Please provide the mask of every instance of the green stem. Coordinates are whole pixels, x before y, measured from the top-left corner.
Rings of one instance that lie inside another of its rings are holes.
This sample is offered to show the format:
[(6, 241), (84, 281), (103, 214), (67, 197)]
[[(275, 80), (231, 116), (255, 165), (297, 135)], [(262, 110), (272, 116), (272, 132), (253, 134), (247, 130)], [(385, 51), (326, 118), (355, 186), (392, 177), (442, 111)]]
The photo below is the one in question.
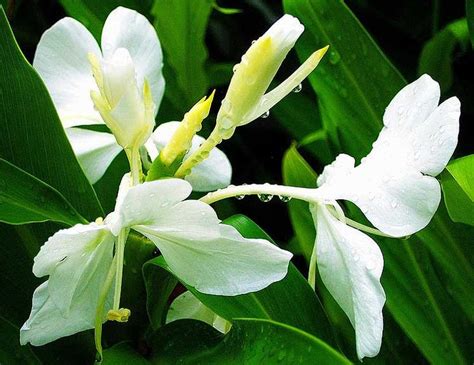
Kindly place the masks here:
[(141, 177), (142, 173), (142, 167), (140, 155), (139, 150), (138, 148), (134, 148), (132, 149), (125, 149), (126, 154), (129, 161), (132, 187), (137, 185), (140, 184)]
[(118, 310), (120, 306), (120, 302), (122, 282), (123, 272), (124, 254), (125, 244), (128, 236), (129, 230), (128, 228), (123, 228), (119, 233), (117, 240), (116, 250), (114, 259), (116, 260), (116, 275), (113, 306), (113, 310)]
[(104, 309), (106, 300), (115, 275), (117, 260), (116, 261), (117, 255), (113, 259), (106, 278), (101, 290), (99, 297), (98, 304), (96, 309), (95, 328), (95, 332), (94, 336), (96, 349), (102, 359), (102, 346), (101, 342), (102, 330), (102, 323), (104, 316)]

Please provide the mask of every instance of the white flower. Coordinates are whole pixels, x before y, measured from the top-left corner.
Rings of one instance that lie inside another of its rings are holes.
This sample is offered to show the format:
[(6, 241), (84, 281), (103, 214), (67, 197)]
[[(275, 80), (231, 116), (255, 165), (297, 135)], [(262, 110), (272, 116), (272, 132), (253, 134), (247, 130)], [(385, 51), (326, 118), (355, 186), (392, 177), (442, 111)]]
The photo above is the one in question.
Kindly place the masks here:
[[(103, 174), (110, 163), (122, 149), (115, 140), (124, 148), (137, 148), (145, 143), (152, 131), (157, 110), (163, 95), (165, 82), (162, 73), (162, 54), (161, 47), (154, 28), (145, 17), (132, 10), (120, 7), (110, 13), (104, 25), (101, 42), (102, 50), (88, 30), (79, 22), (71, 18), (65, 18), (59, 21), (44, 33), (38, 45), (33, 64), (46, 84), (73, 147), (87, 175), (92, 182), (96, 182)], [(87, 125), (104, 124), (104, 121), (116, 137), (109, 134), (80, 129), (71, 127)]]
[[(48, 280), (37, 288), (33, 296), (33, 307), (29, 318), (21, 329), (21, 344), (42, 345), (58, 338), (91, 328), (108, 318), (123, 321), (128, 318), (120, 319), (120, 315), (128, 316), (127, 310), (119, 308), (120, 290), (115, 292), (111, 289), (116, 267), (123, 263), (112, 257), (117, 238), (125, 230), (132, 229), (148, 237), (160, 250), (171, 270), (181, 279), (203, 293), (232, 296), (260, 290), (274, 282), (281, 280), (286, 274), (291, 254), (282, 250), (265, 240), (243, 238), (234, 227), (221, 224), (211, 206), (199, 201), (186, 200), (192, 189), (189, 183), (180, 179), (159, 180), (130, 187), (130, 179), (127, 174), (122, 181), (115, 209), (103, 222), (75, 226), (58, 232), (45, 243), (36, 257), (33, 272), (38, 277), (49, 276)], [(96, 314), (100, 301), (105, 303), (103, 310)], [(118, 289), (122, 283), (118, 278)]]
[[(405, 87), (396, 95), (387, 108), (384, 115), (384, 126), (369, 155), (356, 167), (354, 158), (344, 154), (339, 155), (333, 163), (326, 167), (318, 179), (318, 189), (309, 189), (268, 185), (254, 185), (231, 187), (207, 195), (200, 200), (210, 203), (232, 196), (240, 196), (252, 194), (267, 194), (291, 197), (309, 202), (317, 234), (310, 265), (309, 281), (314, 286), (317, 265), (324, 284), (349, 318), (355, 329), (357, 352), (359, 359), (376, 356), (381, 346), (383, 326), (382, 308), (385, 302), (385, 294), (380, 282), (383, 265), (383, 255), (374, 240), (359, 230), (394, 237), (410, 235), (422, 229), (430, 222), (438, 207), (440, 200), (440, 186), (435, 177), (444, 169), (456, 147), (459, 128), (460, 102), (455, 96), (438, 105), (440, 96), (439, 84), (424, 74), (419, 79)], [(347, 200), (357, 205), (368, 219), (377, 229), (370, 228), (346, 218), (337, 200)]]
[[(387, 108), (384, 115), (384, 126), (369, 155), (356, 168), (354, 158), (342, 154), (330, 165), (325, 168), (322, 175), (318, 178), (319, 194), (328, 201), (347, 200), (357, 205), (374, 226), (387, 235), (398, 237), (410, 235), (424, 228), (435, 214), (440, 201), (440, 184), (434, 177), (444, 169), (455, 149), (459, 129), (460, 101), (454, 97), (447, 100), (438, 106), (440, 94), (439, 85), (426, 74), (404, 88), (396, 95)], [(380, 281), (383, 265), (383, 257), (376, 243), (368, 236), (336, 219), (328, 207), (322, 204), (314, 204), (311, 209), (315, 222), (317, 234), (312, 261), (317, 263), (321, 277), (325, 285), (349, 318), (356, 331), (357, 351), (359, 358), (376, 356), (380, 349), (383, 327), (382, 308), (386, 299)]]

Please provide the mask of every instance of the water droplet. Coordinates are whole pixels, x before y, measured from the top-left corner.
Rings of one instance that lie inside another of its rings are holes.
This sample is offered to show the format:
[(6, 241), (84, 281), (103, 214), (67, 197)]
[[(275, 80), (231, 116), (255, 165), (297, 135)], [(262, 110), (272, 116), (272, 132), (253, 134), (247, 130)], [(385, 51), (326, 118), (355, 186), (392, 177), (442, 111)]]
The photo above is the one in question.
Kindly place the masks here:
[(392, 199), (391, 206), (392, 208), (396, 208), (398, 206), (398, 202), (394, 199), (393, 201)]
[(294, 93), (297, 93), (301, 92), (302, 88), (302, 84), (301, 83), (297, 85), (293, 90)]
[(267, 111), (260, 116), (262, 119), (268, 118), (270, 114), (270, 111)]
[(397, 111), (399, 115), (402, 115), (405, 111), (404, 107), (400, 106)]
[(374, 200), (375, 197), (375, 193), (373, 191), (369, 191), (368, 196), (369, 200)]
[(292, 198), (289, 196), (285, 196), (281, 195), (283, 196), (279, 196), (279, 198), (282, 202), (286, 203), (290, 201)]
[(264, 202), (268, 202), (272, 200), (273, 196), (274, 195), (268, 194), (258, 194), (258, 199), (259, 197), (260, 201)]
[(358, 262), (360, 260), (360, 256), (356, 254), (356, 255), (353, 256), (353, 258), (354, 262)]
[(234, 73), (238, 70), (239, 64), (235, 64), (233, 67), (233, 71)]
[(339, 53), (337, 51), (333, 50), (331, 52), (330, 50), (329, 59), (330, 63), (334, 65), (338, 63), (340, 61), (341, 57)]
[(251, 44), (255, 44), (257, 41), (258, 40), (252, 40)]
[(444, 124), (443, 126), (442, 124), (439, 128), (439, 132), (442, 133), (444, 132), (445, 128)]
[(419, 152), (417, 151), (415, 151), (414, 154), (414, 159), (417, 160), (418, 160), (419, 156)]
[(240, 200), (244, 199), (245, 195), (239, 195), (235, 196), (235, 199)]
[(366, 263), (366, 268), (369, 270), (374, 270), (376, 266), (374, 261), (370, 260)]
[(438, 144), (441, 146), (444, 144), (444, 140), (440, 139), (439, 138)]

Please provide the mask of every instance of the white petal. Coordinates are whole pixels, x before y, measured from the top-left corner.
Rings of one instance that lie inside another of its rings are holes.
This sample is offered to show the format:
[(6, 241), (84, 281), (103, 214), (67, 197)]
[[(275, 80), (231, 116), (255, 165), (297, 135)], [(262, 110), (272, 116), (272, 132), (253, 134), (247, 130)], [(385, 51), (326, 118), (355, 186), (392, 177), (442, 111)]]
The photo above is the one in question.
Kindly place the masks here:
[(431, 176), (425, 176), (411, 167), (400, 166), (396, 168), (392, 165), (371, 161), (365, 161), (357, 167), (350, 169), (352, 164), (348, 158), (345, 165), (338, 163), (343, 160), (338, 156), (335, 163), (326, 167), (322, 177), (325, 182), (322, 186), (321, 193), (329, 200), (335, 200), (342, 199), (351, 201), (358, 206), (373, 225), (384, 233), (398, 237), (412, 234), (424, 228), (430, 221), (436, 211), (439, 204), (441, 195), (439, 182)]
[(79, 22), (71, 18), (64, 18), (56, 23), (43, 34), (37, 47), (33, 63), (34, 68), (38, 71), (46, 85), (55, 105), (64, 127), (92, 124), (103, 124), (102, 118), (96, 110), (90, 97), (91, 90), (97, 90), (97, 88), (87, 56), (90, 51), (100, 59), (101, 52), (96, 41), (86, 28)]
[[(231, 296), (258, 291), (282, 279), (286, 276), (291, 253), (280, 249), (266, 240), (258, 239), (246, 239), (241, 236), (236, 229), (228, 225), (218, 224), (219, 235), (212, 234), (206, 239), (201, 229), (195, 234), (188, 229), (185, 235), (171, 232), (161, 232), (152, 227), (137, 226), (136, 229), (153, 241), (160, 250), (170, 268), (179, 278), (199, 291), (207, 294)], [(183, 229), (186, 225), (186, 211), (182, 210)], [(208, 229), (213, 230), (212, 224), (208, 224)]]
[(107, 169), (115, 158), (121, 151), (122, 149), (117, 143), (115, 138), (112, 134), (76, 128), (66, 128), (66, 133), (73, 149), (86, 175), (91, 183), (96, 183), (105, 173)]
[(105, 58), (111, 57), (117, 48), (123, 48), (127, 49), (131, 56), (135, 65), (139, 89), (142, 90), (144, 79), (148, 80), (152, 93), (153, 100), (158, 109), (164, 92), (165, 83), (162, 72), (163, 59), (161, 47), (155, 29), (144, 16), (133, 10), (122, 7), (118, 7), (110, 13), (104, 25), (101, 42), (103, 54)]
[[(194, 191), (210, 191), (226, 187), (230, 184), (232, 173), (232, 168), (230, 162), (224, 152), (215, 147), (210, 153), (208, 158), (193, 168), (191, 174), (185, 178), (192, 186)], [(170, 141), (180, 122), (169, 122), (160, 125), (153, 133), (145, 146), (151, 158), (155, 159), (159, 153), (166, 145)], [(185, 157), (188, 156), (196, 150), (205, 139), (197, 135), (193, 137), (191, 149)]]
[[(32, 309), (29, 317), (20, 330), (20, 341), (22, 345), (29, 343), (36, 346), (40, 346), (62, 337), (68, 336), (94, 327), (97, 306), (100, 293), (112, 260), (113, 241), (107, 241), (100, 245), (88, 255), (88, 259), (83, 261), (76, 256), (69, 257), (65, 264), (61, 263), (48, 281), (39, 286), (34, 292)], [(112, 298), (112, 289), (108, 296), (105, 306), (105, 314), (111, 308)], [(65, 302), (69, 302), (67, 311), (63, 310)], [(54, 290), (52, 285), (57, 286)]]
[[(112, 232), (117, 235), (121, 228), (142, 224), (152, 224), (157, 220), (166, 218), (166, 215), (162, 213), (188, 197), (192, 190), (190, 184), (181, 179), (171, 178), (144, 183), (137, 186), (126, 188), (126, 182), (122, 183), (115, 209), (117, 220), (115, 223), (110, 223)], [(175, 219), (179, 220), (179, 216)], [(127, 181), (126, 178), (122, 181)]]
[(384, 127), (375, 143), (372, 152), (364, 159), (369, 161), (376, 160), (381, 164), (394, 165), (393, 168), (411, 166), (418, 171), (434, 176), (440, 173), (445, 167), (456, 147), (459, 129), (460, 103), (456, 97), (447, 100), (438, 106), (440, 92), (438, 83), (427, 75), (423, 75), (419, 79), (403, 88), (395, 97), (387, 108), (384, 117)]
[(77, 300), (77, 296), (87, 290), (95, 275), (105, 275), (107, 269), (112, 258), (114, 238), (106, 226), (93, 223), (87, 225), (77, 225), (65, 230), (61, 230), (48, 239), (34, 260), (33, 273), (37, 276), (50, 275), (49, 282), (49, 294), (56, 307), (66, 316), (70, 310), (73, 300)]
[(317, 235), (315, 245), (318, 267), (323, 283), (351, 321), (356, 333), (356, 346), (359, 359), (366, 357), (372, 357), (378, 354), (381, 344), (383, 328), (382, 309), (385, 302), (385, 294), (380, 283), (380, 279), (383, 267), (383, 256), (377, 244), (367, 235), (342, 223), (332, 216), (325, 206), (312, 206), (311, 209), (317, 230)]

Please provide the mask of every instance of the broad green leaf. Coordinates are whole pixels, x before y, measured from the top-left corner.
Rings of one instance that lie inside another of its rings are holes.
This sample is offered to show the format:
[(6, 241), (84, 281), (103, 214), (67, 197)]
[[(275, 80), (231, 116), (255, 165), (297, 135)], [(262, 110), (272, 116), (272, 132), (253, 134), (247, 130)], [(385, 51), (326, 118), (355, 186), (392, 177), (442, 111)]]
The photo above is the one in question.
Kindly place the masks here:
[(2, 124), (2, 142), (0, 146), (0, 157), (10, 162), (19, 168), (31, 174), (57, 190), (85, 217), (90, 221), (103, 214), (95, 193), (84, 174), (71, 148), (47, 90), (37, 73), (28, 63), (17, 46), (3, 10), (0, 10), (0, 120)]
[(468, 196), (472, 202), (474, 199), (474, 155), (470, 155), (458, 159), (453, 161), (448, 164), (447, 169), (454, 178), (459, 185)]
[(448, 165), (446, 170), (441, 174), (441, 179), (445, 203), (450, 217), (453, 221), (467, 224), (474, 225), (474, 155), (470, 155), (453, 161)]
[(152, 0), (103, 0), (99, 1), (93, 0), (60, 0), (60, 2), (67, 14), (84, 24), (94, 36), (99, 41), (103, 25), (109, 13), (117, 7), (121, 6), (136, 10), (146, 16), (148, 13), (151, 6)]
[[(230, 321), (236, 318), (256, 318), (269, 319), (288, 324), (313, 334), (327, 343), (334, 344), (333, 335), (330, 329), (331, 327), (326, 315), (316, 295), (304, 278), (292, 264), (290, 264), (288, 274), (284, 279), (258, 292), (235, 296), (216, 296), (199, 293), (192, 287), (182, 282), (200, 301), (220, 316)], [(234, 226), (240, 233), (249, 238), (260, 238), (271, 239), (255, 223), (246, 217), (238, 215), (225, 220), (224, 223)], [(150, 261), (145, 265), (154, 265), (156, 270), (164, 269), (170, 271), (162, 257), (159, 257)], [(151, 270), (150, 266), (144, 270)], [(159, 278), (164, 276), (158, 274)], [(160, 307), (164, 303), (159, 303)]]
[(419, 75), (427, 73), (440, 83), (441, 91), (446, 91), (451, 87), (453, 80), (453, 68), (452, 64), (454, 59), (456, 47), (459, 46), (465, 51), (469, 43), (469, 35), (467, 23), (465, 18), (454, 21), (438, 33), (424, 45), (419, 61), (418, 72)]
[(150, 361), (153, 364), (173, 364), (177, 363), (190, 364), (275, 364), (279, 363), (284, 364), (351, 364), (346, 358), (318, 338), (289, 325), (269, 320), (257, 319), (240, 319), (234, 321), (232, 328), (228, 334), (223, 335), (201, 321), (181, 320), (173, 322), (160, 329), (153, 337), (153, 355)]
[(310, 74), (309, 79), (312, 86), (317, 93), (323, 124), (333, 143), (343, 151), (357, 158), (365, 156), (370, 149), (370, 142), (374, 141), (382, 125), (382, 114), (391, 99), (405, 84), (403, 78), (383, 54), (370, 36), (342, 1), (326, 0), (284, 0), (285, 11), (298, 17), (305, 26), (305, 31), (296, 44), (296, 49), (301, 60), (306, 59), (315, 50), (330, 44), (329, 52), (314, 72)]
[[(294, 199), (288, 202), (289, 216), (301, 250), (308, 263), (311, 257), (315, 240), (315, 230), (312, 216), (309, 210), (308, 203)], [(283, 158), (282, 167), (283, 181), (285, 185), (312, 188), (316, 188), (316, 181), (317, 177), (314, 171), (299, 153), (295, 145), (292, 145), (286, 152)]]
[(154, 22), (164, 53), (164, 74), (166, 82), (166, 96), (182, 114), (204, 96), (207, 91), (209, 82), (206, 75), (205, 64), (207, 57), (207, 50), (205, 44), (205, 36), (208, 20), (213, 7), (213, 0), (155, 0), (151, 12), (155, 18)]
[(87, 223), (62, 195), (55, 189), (40, 180), (0, 158), (0, 221), (11, 224), (21, 224), (35, 222), (41, 222), (49, 220), (64, 223), (68, 225), (73, 225), (77, 223)]

